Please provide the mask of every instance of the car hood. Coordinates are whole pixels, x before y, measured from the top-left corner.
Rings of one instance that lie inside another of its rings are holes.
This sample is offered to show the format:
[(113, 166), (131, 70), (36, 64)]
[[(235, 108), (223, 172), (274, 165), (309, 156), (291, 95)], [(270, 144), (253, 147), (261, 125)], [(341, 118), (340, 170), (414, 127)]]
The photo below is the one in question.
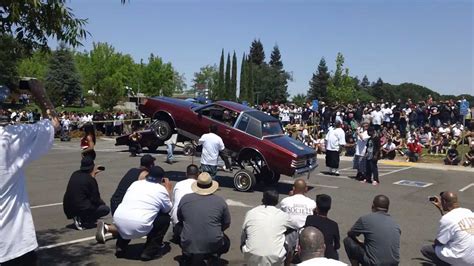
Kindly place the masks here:
[(316, 154), (315, 150), (307, 146), (301, 142), (294, 139), (286, 135), (282, 135), (280, 136), (275, 136), (265, 137), (265, 140), (269, 141), (283, 148), (288, 151), (289, 151), (298, 157), (312, 156), (316, 155)]

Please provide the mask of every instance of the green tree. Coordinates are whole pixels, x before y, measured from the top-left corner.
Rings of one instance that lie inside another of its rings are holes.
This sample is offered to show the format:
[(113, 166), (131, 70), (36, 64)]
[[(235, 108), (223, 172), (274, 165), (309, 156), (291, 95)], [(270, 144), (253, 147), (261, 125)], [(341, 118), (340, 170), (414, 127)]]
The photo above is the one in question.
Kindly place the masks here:
[(344, 57), (340, 51), (337, 55), (336, 60), (336, 70), (334, 74), (333, 81), (334, 86), (337, 87), (341, 87), (342, 83), (342, 78), (344, 71), (343, 67), (344, 63)]
[(231, 76), (230, 92), (230, 96), (229, 100), (234, 101), (236, 100), (237, 86), (237, 58), (235, 52), (236, 51), (234, 51), (232, 59)]
[(200, 71), (194, 73), (193, 83), (192, 87), (194, 90), (198, 90), (199, 86), (203, 85), (207, 89), (209, 93), (208, 97), (211, 99), (215, 100), (216, 99), (216, 95), (218, 88), (219, 77), (219, 73), (216, 65), (207, 65), (205, 66), (200, 68)]
[(175, 93), (181, 93), (186, 90), (187, 85), (186, 84), (186, 79), (184, 74), (180, 74), (179, 72), (175, 71), (174, 70), (172, 84), (174, 94)]
[(259, 66), (263, 64), (265, 59), (265, 55), (263, 46), (260, 40), (254, 40), (251, 45), (250, 49), (249, 58), (250, 56), (250, 61), (257, 66)]
[(225, 74), (225, 90), (223, 94), (224, 97), (222, 98), (225, 100), (230, 100), (231, 96), (231, 67), (230, 54), (228, 54), (227, 58)]
[(36, 48), (48, 49), (47, 42), (49, 38), (54, 38), (58, 41), (73, 46), (77, 46), (81, 45), (80, 40), (86, 37), (88, 33), (83, 29), (88, 20), (84, 19), (76, 18), (71, 9), (65, 6), (66, 0), (36, 0), (8, 1), (0, 1), (0, 18), (1, 16), (0, 31), (1, 35), (5, 34), (14, 36), (22, 46), (29, 50)]
[[(26, 77), (34, 77), (44, 82), (46, 76), (47, 68), (51, 57), (51, 53), (45, 52), (41, 50), (37, 50), (30, 56), (23, 59), (19, 62), (18, 68), (18, 72), (19, 76)], [(76, 66), (77, 69), (77, 63)]]
[(296, 95), (292, 97), (292, 103), (293, 103), (298, 106), (304, 106), (304, 103), (305, 105), (307, 99), (306, 95), (305, 95), (301, 93)]
[(79, 97), (82, 91), (80, 81), (79, 75), (75, 66), (73, 54), (64, 44), (60, 44), (59, 48), (53, 53), (48, 66), (45, 85), (47, 92), (53, 104), (58, 105), (64, 104), (69, 105), (73, 104)]
[(174, 74), (174, 70), (171, 63), (164, 63), (160, 57), (151, 54), (148, 60), (148, 64), (144, 67), (143, 86), (143, 90), (147, 95), (154, 96), (158, 95), (167, 96), (172, 96), (174, 89), (173, 82)]
[(312, 74), (312, 78), (309, 82), (308, 99), (312, 100), (317, 99), (322, 100), (326, 100), (327, 96), (328, 85), (330, 76), (324, 57), (320, 60), (318, 67), (317, 73)]
[(215, 94), (215, 99), (223, 99), (225, 95), (225, 85), (224, 70), (225, 66), (224, 59), (224, 50), (222, 49), (219, 67), (218, 85), (217, 90)]
[(18, 87), (18, 69), (17, 71), (18, 64), (18, 60), (22, 55), (22, 49), (20, 44), (11, 36), (3, 34), (0, 34), (0, 85), (5, 85), (12, 89)]
[(367, 75), (364, 75), (364, 76), (361, 83), (360, 82), (360, 86), (361, 86), (363, 90), (368, 91), (370, 84), (369, 79), (368, 81)]
[(249, 97), (247, 91), (247, 74), (248, 76), (247, 69), (248, 71), (246, 56), (244, 51), (242, 58), (240, 77), (239, 96), (239, 100), (241, 101), (245, 101), (249, 102)]
[(276, 45), (275, 45), (272, 51), (271, 55), (271, 59), (269, 63), (272, 67), (279, 70), (283, 70), (283, 64), (281, 60), (281, 54), (278, 46)]
[(383, 80), (379, 77), (376, 82), (372, 84), (370, 88), (369, 93), (376, 98), (380, 99), (384, 99), (384, 96), (387, 97), (382, 90), (384, 84)]

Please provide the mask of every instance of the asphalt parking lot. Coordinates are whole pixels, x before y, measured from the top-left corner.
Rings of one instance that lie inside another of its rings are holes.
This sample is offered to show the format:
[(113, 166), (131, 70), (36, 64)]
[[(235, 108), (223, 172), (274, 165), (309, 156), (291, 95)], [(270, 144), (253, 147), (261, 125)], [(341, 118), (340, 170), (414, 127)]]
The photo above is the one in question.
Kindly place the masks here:
[[(390, 198), (391, 203), (389, 212), (400, 225), (402, 230), (401, 245), (401, 265), (422, 265), (423, 261), (419, 250), (422, 245), (433, 241), (438, 227), (439, 213), (428, 201), (428, 196), (435, 195), (444, 190), (457, 191), (463, 207), (474, 209), (474, 172), (453, 171), (443, 167), (422, 169), (410, 164), (399, 163), (379, 164), (381, 184), (376, 187), (355, 181), (347, 177), (355, 174), (349, 161), (341, 161), (341, 177), (326, 176), (320, 172), (325, 170), (323, 159), (319, 159), (320, 167), (313, 172), (307, 182), (310, 186), (308, 196), (314, 199), (317, 194), (324, 193), (331, 195), (334, 201), (329, 216), (339, 223), (342, 239), (358, 217), (370, 212), (372, 198), (378, 194), (385, 194)], [(78, 169), (80, 162), (79, 142), (74, 140), (70, 142), (56, 142), (49, 154), (29, 166), (26, 171), (27, 183), (38, 240), (40, 247), (38, 253), (41, 265), (137, 265), (146, 264), (177, 265), (177, 260), (181, 252), (179, 247), (171, 243), (171, 251), (160, 259), (145, 263), (138, 259), (145, 240), (140, 239), (131, 241), (129, 258), (116, 259), (114, 255), (115, 240), (110, 240), (104, 245), (95, 243), (95, 229), (79, 231), (66, 227), (72, 223), (66, 219), (62, 207), (62, 198), (69, 178), (72, 172)], [(248, 193), (237, 192), (233, 188), (231, 174), (222, 172), (221, 189), (216, 193), (225, 198), (231, 210), (232, 224), (227, 231), (232, 243), (230, 252), (222, 257), (222, 262), (231, 265), (243, 265), (243, 257), (239, 250), (241, 228), (245, 213), (251, 208), (259, 204), (262, 196), (261, 189)], [(115, 147), (112, 139), (100, 139), (97, 144), (97, 164), (105, 165), (106, 171), (97, 177), (102, 197), (108, 203), (120, 179), (128, 169), (139, 165), (139, 158), (130, 158), (124, 147)], [(172, 181), (178, 181), (184, 178), (184, 169), (193, 161), (199, 165), (199, 158), (180, 155), (177, 147), (177, 163), (170, 166), (164, 163), (166, 154), (163, 146), (155, 154), (158, 164), (164, 168)], [(278, 187), (282, 199), (291, 190), (292, 178), (284, 176)], [(339, 252), (342, 261), (349, 262), (343, 248)], [(106, 220), (112, 221), (110, 214)]]

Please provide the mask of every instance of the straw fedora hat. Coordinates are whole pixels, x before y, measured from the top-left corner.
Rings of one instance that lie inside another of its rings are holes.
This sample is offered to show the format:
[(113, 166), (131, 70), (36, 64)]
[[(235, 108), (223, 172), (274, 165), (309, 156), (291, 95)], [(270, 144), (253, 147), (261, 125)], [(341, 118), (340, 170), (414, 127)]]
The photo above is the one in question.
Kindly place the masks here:
[(219, 186), (218, 182), (214, 181), (211, 176), (207, 172), (203, 172), (198, 176), (197, 180), (193, 183), (191, 187), (193, 192), (200, 195), (208, 195), (212, 194), (217, 190)]

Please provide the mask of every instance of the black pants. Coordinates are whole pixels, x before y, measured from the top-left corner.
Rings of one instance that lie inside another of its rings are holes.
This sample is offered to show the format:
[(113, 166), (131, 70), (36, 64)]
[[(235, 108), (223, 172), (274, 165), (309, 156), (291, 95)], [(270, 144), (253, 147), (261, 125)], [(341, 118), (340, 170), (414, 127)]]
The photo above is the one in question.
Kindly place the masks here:
[(338, 151), (333, 151), (327, 150), (326, 153), (326, 166), (330, 168), (333, 168), (338, 169), (340, 160), (339, 153)]
[(17, 258), (1, 263), (2, 266), (33, 266), (37, 265), (37, 256), (35, 251), (31, 251)]
[(98, 219), (107, 215), (110, 213), (110, 208), (104, 204), (99, 206), (95, 209), (87, 210), (88, 211), (83, 211), (79, 213), (79, 217), (83, 223), (94, 224)]
[(365, 265), (370, 265), (370, 261), (365, 252), (363, 245), (362, 245), (351, 238), (350, 237), (346, 237), (343, 241), (345, 249), (346, 252), (349, 259), (358, 261), (360, 264)]
[[(370, 182), (374, 181), (379, 182), (378, 166), (377, 165), (378, 161), (376, 160), (367, 160), (366, 163), (366, 171), (367, 181)], [(373, 175), (373, 179), (372, 177)]]
[(231, 154), (230, 156), (231, 151), (227, 149), (222, 150), (224, 151), (219, 152), (220, 159), (221, 158), (224, 162), (225, 166), (227, 169), (231, 169)]
[(451, 265), (447, 263), (438, 258), (435, 252), (435, 249), (433, 245), (424, 245), (421, 249), (420, 251), (424, 257), (428, 258), (430, 260), (437, 265), (443, 265), (441, 266), (447, 265)]
[(195, 265), (196, 263), (213, 256), (214, 255), (220, 256), (223, 254), (227, 253), (230, 249), (230, 240), (228, 236), (224, 233), (223, 235), (222, 242), (221, 246), (216, 250), (212, 252), (204, 254), (190, 254), (186, 252), (183, 249), (183, 256), (184, 256), (189, 260), (193, 262), (188, 265)]
[(396, 153), (395, 150), (393, 150), (388, 152), (382, 151), (382, 154), (383, 158), (388, 158), (386, 159), (392, 160), (396, 157)]
[[(157, 252), (160, 248), (162, 243), (163, 243), (163, 239), (169, 227), (171, 219), (169, 213), (159, 213), (153, 222), (153, 226), (152, 230), (148, 233), (144, 251), (142, 252), (148, 254), (153, 254)], [(117, 236), (116, 247), (125, 250), (127, 246), (131, 240), (129, 239), (124, 239), (118, 234)]]

